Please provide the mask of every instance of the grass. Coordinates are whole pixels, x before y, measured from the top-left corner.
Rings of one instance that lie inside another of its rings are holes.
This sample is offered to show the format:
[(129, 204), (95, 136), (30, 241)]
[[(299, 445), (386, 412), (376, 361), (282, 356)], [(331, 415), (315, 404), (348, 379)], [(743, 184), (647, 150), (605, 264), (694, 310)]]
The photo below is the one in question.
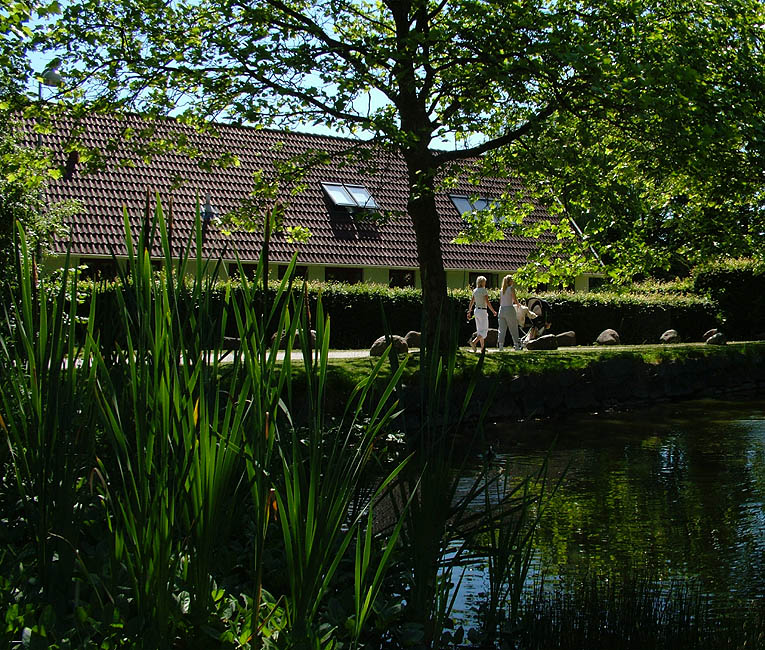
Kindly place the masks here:
[[(765, 359), (765, 341), (730, 343), (724, 346), (714, 346), (697, 343), (685, 343), (669, 345), (653, 344), (609, 347), (583, 346), (548, 351), (489, 353), (482, 358), (466, 349), (457, 350), (454, 381), (468, 383), (481, 362), (481, 375), (487, 379), (496, 379), (499, 383), (517, 376), (585, 370), (607, 362), (621, 360), (649, 365), (674, 364), (702, 361), (719, 361), (761, 365)], [(327, 372), (330, 399), (336, 402), (335, 409), (344, 403), (344, 398), (360, 379), (368, 375), (375, 363), (372, 357), (334, 357), (330, 355)], [(416, 386), (420, 371), (419, 351), (409, 354), (406, 366), (402, 374), (402, 383), (406, 386)], [(301, 369), (293, 368), (295, 386), (305, 385)], [(382, 368), (377, 382), (388, 381), (390, 368)], [(736, 385), (733, 376), (731, 386)], [(327, 407), (333, 412), (332, 404)]]

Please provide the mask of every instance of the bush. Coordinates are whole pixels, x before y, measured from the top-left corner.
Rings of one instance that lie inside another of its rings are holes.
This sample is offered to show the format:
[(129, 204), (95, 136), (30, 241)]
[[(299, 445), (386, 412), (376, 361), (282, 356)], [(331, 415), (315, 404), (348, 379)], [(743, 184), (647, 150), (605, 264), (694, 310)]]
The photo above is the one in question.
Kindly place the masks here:
[[(607, 328), (617, 329), (624, 344), (656, 343), (663, 332), (671, 328), (677, 329), (685, 341), (701, 340), (704, 331), (721, 324), (716, 317), (717, 307), (712, 299), (669, 293), (653, 293), (641, 295), (597, 292), (581, 293), (539, 293), (552, 307), (553, 333), (574, 330), (581, 345), (594, 342), (600, 332)], [(421, 330), (421, 292), (415, 288), (393, 289), (381, 285), (367, 284), (314, 283), (307, 284), (311, 313), (315, 314), (317, 297), (321, 294), (324, 310), (331, 318), (331, 346), (340, 349), (364, 349), (385, 332), (384, 318), (392, 334), (405, 335), (409, 330)], [(97, 292), (97, 332), (103, 341), (121, 339), (120, 319), (115, 319), (117, 283), (97, 283), (81, 281), (78, 294), (83, 298), (80, 313), (86, 316), (90, 294)], [(471, 293), (466, 289), (450, 291), (447, 308), (454, 315), (460, 343), (464, 345), (474, 330), (474, 323), (465, 321), (463, 315)], [(231, 302), (242, 303), (243, 293), (239, 281), (219, 282), (211, 289), (210, 304), (224, 308), (226, 291), (231, 291)], [(234, 319), (229, 316), (227, 336), (236, 336)], [(498, 307), (499, 291), (494, 290), (489, 293), (493, 306)], [(269, 286), (268, 301), (275, 300), (277, 284)], [(255, 300), (262, 300), (262, 290), (255, 292)], [(296, 284), (292, 291), (302, 291), (302, 284)]]
[(579, 344), (591, 344), (604, 329), (611, 328), (618, 332), (622, 343), (629, 344), (657, 343), (662, 333), (669, 329), (676, 329), (684, 341), (700, 341), (707, 330), (717, 325), (714, 303), (708, 299), (691, 296), (652, 294), (644, 295), (588, 292), (584, 293), (553, 293), (540, 295), (551, 305), (553, 332), (575, 331)]
[(719, 310), (718, 317), (730, 338), (743, 339), (765, 339), (765, 265), (761, 262), (749, 259), (723, 261), (713, 266), (702, 267), (694, 271), (694, 289), (696, 293), (709, 297), (717, 304)]

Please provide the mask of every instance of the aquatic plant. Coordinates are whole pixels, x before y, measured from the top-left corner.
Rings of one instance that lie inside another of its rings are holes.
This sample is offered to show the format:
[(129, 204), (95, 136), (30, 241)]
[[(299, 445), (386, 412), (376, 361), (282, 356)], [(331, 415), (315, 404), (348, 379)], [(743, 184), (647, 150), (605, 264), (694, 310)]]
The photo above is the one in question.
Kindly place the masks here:
[(682, 580), (666, 582), (644, 572), (635, 572), (616, 580), (607, 576), (587, 576), (575, 584), (552, 589), (541, 581), (535, 593), (525, 600), (521, 613), (520, 624), (503, 642), (534, 650), (539, 649), (579, 650), (583, 648), (618, 650), (642, 650), (646, 648), (682, 648), (686, 650), (735, 650), (762, 647), (765, 640), (765, 619), (762, 602), (731, 602), (723, 609), (714, 607), (711, 599), (693, 582)]

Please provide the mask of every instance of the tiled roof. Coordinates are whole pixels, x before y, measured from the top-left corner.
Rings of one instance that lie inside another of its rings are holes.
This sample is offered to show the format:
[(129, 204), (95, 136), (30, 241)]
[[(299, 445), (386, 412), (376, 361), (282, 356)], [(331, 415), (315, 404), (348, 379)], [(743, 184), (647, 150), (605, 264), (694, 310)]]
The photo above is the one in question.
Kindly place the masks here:
[[(74, 121), (62, 121), (52, 133), (42, 135), (42, 145), (49, 146), (63, 166), (67, 156), (62, 150), (73, 129), (80, 129), (83, 144), (104, 149), (110, 140), (118, 140), (115, 150), (105, 154), (110, 163), (104, 168), (86, 174), (83, 164), (76, 164), (72, 173), (49, 187), (49, 198), (53, 201), (74, 198), (80, 200), (84, 209), (70, 223), (71, 253), (88, 256), (124, 255), (123, 205), (127, 210), (134, 228), (138, 229), (144, 214), (147, 191), (158, 192), (166, 212), (172, 195), (174, 239), (178, 252), (192, 231), (197, 198), (203, 204), (207, 195), (219, 216), (237, 208), (252, 190), (253, 174), (260, 169), (273, 169), (273, 164), (319, 149), (337, 157), (343, 151), (360, 144), (358, 140), (217, 124), (217, 135), (202, 133), (171, 119), (155, 122), (155, 137), (172, 139), (184, 135), (190, 144), (210, 158), (231, 152), (239, 164), (206, 171), (184, 153), (159, 153), (149, 162), (125, 163), (136, 158), (119, 139), (126, 126), (138, 130), (147, 124), (138, 115), (121, 119), (105, 116), (88, 116), (76, 128)], [(309, 171), (299, 194), (289, 199), (284, 226), (304, 226), (313, 234), (307, 242), (300, 245), (299, 261), (303, 264), (370, 266), (418, 268), (414, 230), (406, 211), (408, 193), (406, 167), (399, 156), (375, 153), (377, 168), (371, 175), (361, 169), (368, 162), (320, 165)], [(437, 196), (437, 206), (441, 219), (443, 257), (446, 269), (512, 270), (523, 264), (536, 241), (508, 236), (504, 241), (466, 245), (450, 243), (463, 228), (461, 218), (446, 192)], [(380, 208), (399, 212), (402, 216), (370, 229), (349, 216), (331, 215), (320, 182), (337, 182), (367, 186)], [(206, 233), (205, 255), (234, 259), (233, 248), (244, 262), (258, 259), (262, 238), (260, 233), (237, 232), (227, 236), (212, 224)], [(509, 181), (489, 178), (476, 185), (465, 179), (449, 190), (453, 193), (473, 194), (488, 197), (498, 196)], [(296, 248), (281, 234), (274, 235), (269, 253), (273, 262), (288, 261)], [(549, 218), (541, 205), (531, 214), (531, 219)], [(63, 251), (67, 242), (59, 242), (58, 247)]]

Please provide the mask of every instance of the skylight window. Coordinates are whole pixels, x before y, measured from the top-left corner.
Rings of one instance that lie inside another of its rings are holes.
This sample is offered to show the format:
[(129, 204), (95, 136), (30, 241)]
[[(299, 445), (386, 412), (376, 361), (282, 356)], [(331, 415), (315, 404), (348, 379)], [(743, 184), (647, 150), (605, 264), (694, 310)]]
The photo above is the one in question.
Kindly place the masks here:
[(479, 198), (471, 200), (467, 195), (450, 195), (451, 200), (461, 215), (473, 211), (480, 211), (488, 208), (494, 201), (493, 199)]
[(322, 187), (335, 206), (341, 207), (365, 209), (376, 209), (378, 206), (368, 190), (364, 186), (356, 185), (347, 185), (339, 183), (321, 183)]

